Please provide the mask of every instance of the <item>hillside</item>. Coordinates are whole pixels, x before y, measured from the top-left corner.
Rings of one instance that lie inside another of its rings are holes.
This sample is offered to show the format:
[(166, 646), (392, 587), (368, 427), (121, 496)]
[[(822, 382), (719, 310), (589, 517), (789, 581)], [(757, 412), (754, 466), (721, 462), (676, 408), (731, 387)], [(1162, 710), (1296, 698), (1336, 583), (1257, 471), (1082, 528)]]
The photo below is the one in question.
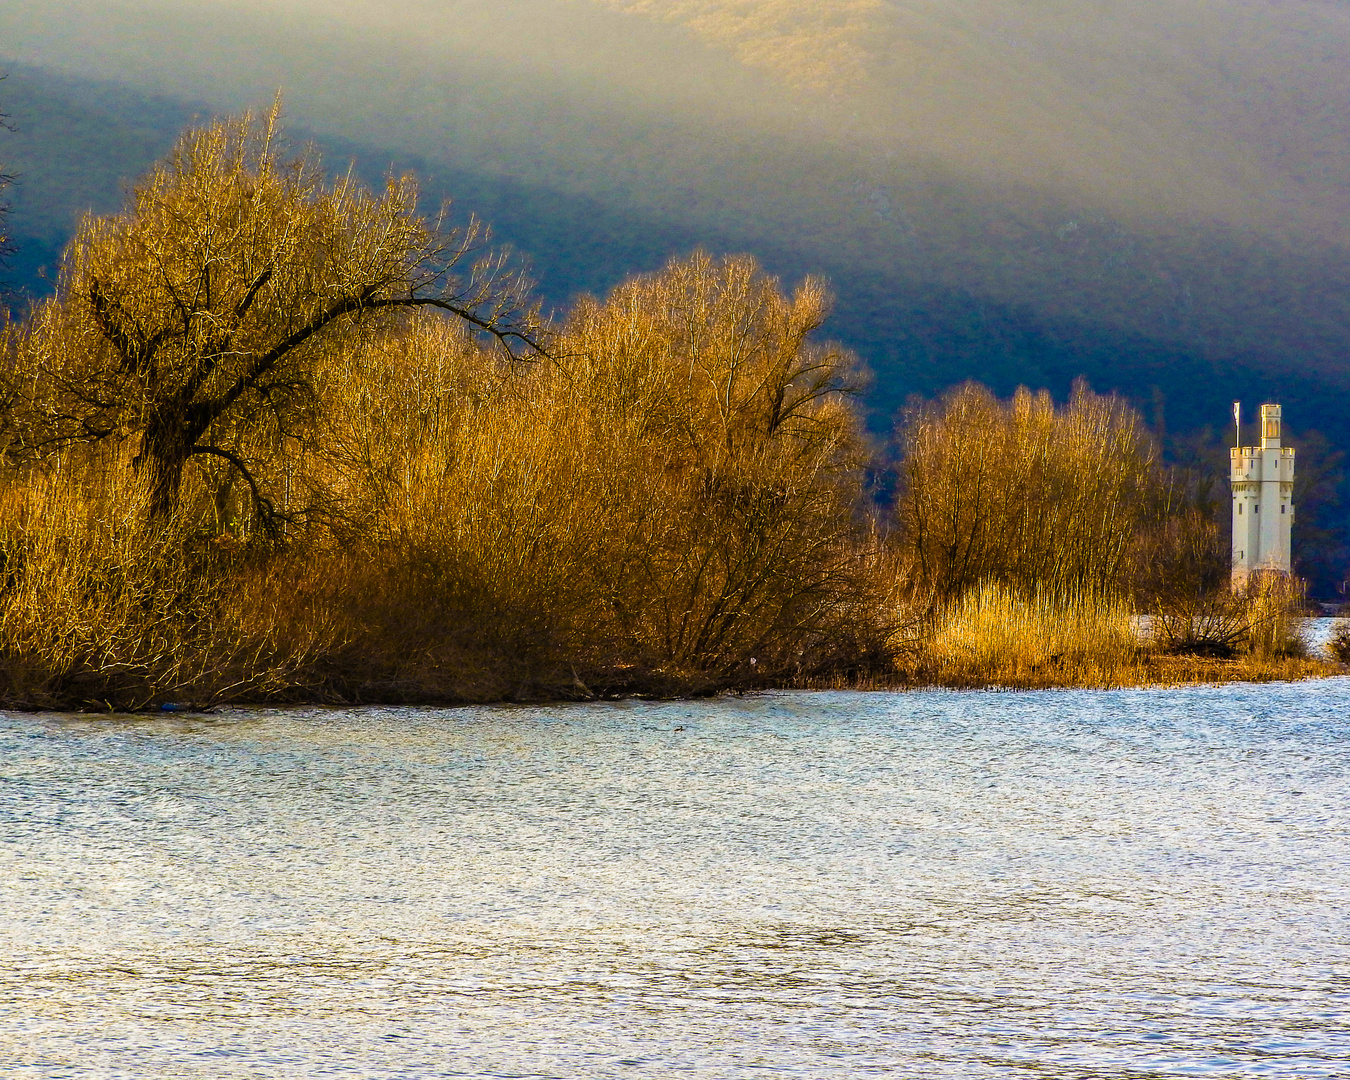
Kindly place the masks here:
[(1075, 375), (1133, 396), (1177, 433), (1224, 425), (1232, 399), (1280, 398), (1295, 430), (1322, 429), (1336, 445), (1350, 442), (1344, 395), (1350, 387), (1350, 149), (1342, 133), (1350, 101), (1350, 8), (1343, 3), (1149, 0), (1126, 8), (1083, 0), (811, 3), (800, 0), (533, 0), (433, 2), (411, 10), (384, 0), (343, 0), (330, 4), (54, 0), (40, 11), (0, 4), (0, 62), (14, 73), (0, 93), (21, 129), (0, 153), (24, 174), (11, 225), (22, 246), (12, 276), (33, 287), (35, 267), (51, 262), (78, 207), (115, 205), (120, 184), (159, 154), (191, 114), (264, 101), (283, 86), (293, 130), (314, 135), (336, 168), (351, 160), (372, 179), (393, 164), (418, 170), (430, 199), (452, 196), (531, 257), (546, 297), (559, 306), (694, 246), (755, 252), (777, 274), (826, 273), (839, 296), (831, 331), (860, 350), (876, 372), (869, 400), (879, 430), (905, 398), (976, 376), (1003, 392), (1022, 382), (1064, 393)]

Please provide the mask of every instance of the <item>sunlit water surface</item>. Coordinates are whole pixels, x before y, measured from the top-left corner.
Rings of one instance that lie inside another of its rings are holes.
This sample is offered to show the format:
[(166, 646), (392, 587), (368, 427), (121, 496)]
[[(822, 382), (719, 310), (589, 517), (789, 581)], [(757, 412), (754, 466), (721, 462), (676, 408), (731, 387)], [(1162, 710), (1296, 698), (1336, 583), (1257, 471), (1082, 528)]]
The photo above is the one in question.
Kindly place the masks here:
[(428, 710), (242, 711), (199, 717), (0, 716), (0, 1074), (10, 1077), (750, 1077), (1350, 1076), (1350, 680), (1134, 692), (781, 694), (706, 702)]

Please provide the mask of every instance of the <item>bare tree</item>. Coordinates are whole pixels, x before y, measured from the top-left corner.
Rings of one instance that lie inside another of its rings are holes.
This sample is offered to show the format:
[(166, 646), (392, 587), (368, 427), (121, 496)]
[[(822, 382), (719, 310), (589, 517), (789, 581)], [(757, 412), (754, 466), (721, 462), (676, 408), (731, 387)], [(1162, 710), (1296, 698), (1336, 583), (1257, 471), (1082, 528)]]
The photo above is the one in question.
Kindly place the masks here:
[(796, 648), (834, 620), (859, 581), (859, 481), (866, 454), (851, 396), (859, 383), (855, 357), (843, 350), (811, 339), (827, 316), (831, 300), (822, 280), (809, 278), (789, 295), (748, 256), (716, 259), (700, 252), (618, 287), (604, 303), (581, 302), (566, 328), (565, 374), (603, 430), (608, 457), (629, 462), (622, 473), (633, 494), (608, 502), (597, 531), (625, 539), (609, 552), (587, 561), (595, 595), (607, 598), (608, 608), (596, 621), (615, 628), (629, 651), (654, 668), (703, 672), (713, 679), (751, 670), (749, 662), (786, 669)]
[(902, 546), (912, 567), (915, 586), (935, 596), (953, 597), (986, 580), (1071, 594), (1112, 589), (1117, 586), (1155, 479), (1156, 451), (1136, 413), (1117, 398), (1096, 396), (1083, 384), (1076, 385), (1068, 407), (1056, 409), (1048, 394), (1019, 390), (1009, 402), (1000, 402), (984, 387), (971, 383), (953, 390), (939, 401), (913, 407), (902, 422), (902, 488), (898, 506)]
[(524, 276), (485, 248), (487, 233), (475, 222), (455, 230), (416, 214), (417, 188), (411, 177), (391, 177), (382, 193), (373, 193), (349, 175), (330, 182), (312, 150), (285, 160), (278, 142), (279, 103), (263, 114), (224, 120), (190, 131), (134, 191), (123, 214), (84, 218), (65, 256), (55, 297), (34, 312), (19, 348), (28, 404), (21, 445), (31, 453), (82, 441), (138, 439), (135, 463), (149, 471), (152, 513), (163, 518), (177, 509), (184, 466), (196, 455), (224, 460), (248, 485), (263, 523), (274, 523), (277, 512), (251, 468), (249, 434), (264, 431), (281, 440), (300, 431), (312, 406), (314, 364), (324, 348), (341, 347), (344, 337), (384, 326), (400, 311), (431, 306), (451, 313), (493, 339), (514, 360), (540, 349), (540, 324)]

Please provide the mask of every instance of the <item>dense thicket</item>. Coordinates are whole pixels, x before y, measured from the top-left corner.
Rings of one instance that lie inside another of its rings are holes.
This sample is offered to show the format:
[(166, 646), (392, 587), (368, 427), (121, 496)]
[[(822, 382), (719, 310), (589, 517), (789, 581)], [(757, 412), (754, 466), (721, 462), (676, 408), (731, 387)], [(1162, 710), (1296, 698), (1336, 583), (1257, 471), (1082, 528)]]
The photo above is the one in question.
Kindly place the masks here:
[(425, 682), (429, 672), (472, 662), (481, 676), (501, 666), (497, 692), (526, 668), (555, 683), (604, 687), (707, 687), (753, 681), (825, 663), (832, 634), (852, 623), (879, 625), (867, 604), (866, 567), (876, 548), (860, 498), (863, 456), (855, 415), (845, 400), (852, 358), (807, 340), (826, 310), (821, 285), (810, 281), (788, 297), (747, 258), (716, 260), (700, 254), (622, 287), (605, 302), (584, 301), (553, 339), (553, 353), (522, 369), (485, 352), (462, 330), (439, 319), (420, 319), (341, 357), (325, 375), (328, 401), (314, 451), (300, 470), (321, 529), (379, 579), (361, 590), (375, 601), (366, 618), (381, 625), (401, 682)]
[[(863, 437), (852, 398), (858, 379), (854, 357), (814, 338), (830, 307), (824, 283), (809, 278), (789, 293), (747, 257), (679, 259), (543, 326), (507, 261), (482, 249), (477, 231), (450, 233), (417, 215), (411, 180), (393, 180), (382, 196), (324, 175), (311, 155), (282, 160), (273, 113), (194, 130), (135, 192), (123, 215), (86, 219), (65, 257), (57, 294), (6, 331), (0, 521), (0, 697), (11, 702), (134, 707), (165, 699), (470, 700), (628, 692), (694, 693), (775, 683), (883, 679), (976, 682), (1006, 661), (1011, 681), (1055, 680), (1047, 667), (1073, 655), (1078, 677), (1109, 681), (1137, 659), (1128, 606), (1164, 595), (1140, 569), (1165, 565), (1156, 550), (1182, 551), (1175, 574), (1187, 597), (1214, 591), (1196, 556), (1166, 538), (1199, 518), (1185, 493), (1158, 468), (1154, 446), (1131, 409), (1080, 386), (1066, 407), (1025, 391), (1005, 403), (973, 384), (909, 412), (902, 422), (899, 495), (894, 508), (873, 503), (865, 479), (883, 464)], [(1200, 531), (1193, 547), (1208, 559), (1216, 539)]]
[(700, 254), (580, 307), (554, 339), (554, 354), (523, 367), (441, 316), (414, 316), (330, 352), (313, 371), (315, 404), (305, 436), (292, 444), (263, 437), (248, 448), (256, 482), (276, 492), (286, 531), (269, 536), (248, 483), (209, 456), (184, 479), (173, 520), (156, 517), (154, 481), (132, 467), (132, 449), (69, 447), (12, 475), (5, 549), (14, 578), (5, 642), (12, 667), (56, 697), (98, 686), (103, 697), (192, 691), (228, 674), (225, 687), (250, 693), (283, 685), (342, 698), (448, 699), (611, 690), (690, 691), (797, 676), (881, 657), (887, 622), (874, 574), (879, 544), (861, 499), (862, 444), (848, 403), (850, 357), (807, 340), (826, 310), (820, 283), (808, 282), (788, 297), (747, 258), (715, 260)]
[(914, 584), (944, 598), (959, 595), (988, 579), (1024, 588), (1040, 587), (1066, 594), (1119, 592), (1132, 548), (1146, 521), (1160, 476), (1155, 445), (1135, 411), (1116, 398), (1096, 395), (1080, 382), (1065, 408), (1057, 409), (1048, 394), (1019, 390), (1010, 401), (1000, 402), (984, 387), (967, 383), (937, 401), (911, 408), (902, 425), (902, 484), (899, 508), (901, 543), (912, 567)]

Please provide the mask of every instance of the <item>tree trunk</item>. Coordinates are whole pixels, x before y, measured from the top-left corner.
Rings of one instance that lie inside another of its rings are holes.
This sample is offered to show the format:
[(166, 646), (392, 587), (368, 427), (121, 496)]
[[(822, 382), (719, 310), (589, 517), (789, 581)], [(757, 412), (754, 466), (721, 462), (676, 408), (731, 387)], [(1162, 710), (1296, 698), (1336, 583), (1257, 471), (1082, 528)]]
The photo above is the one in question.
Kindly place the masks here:
[(154, 416), (148, 425), (142, 444), (141, 456), (149, 471), (151, 517), (158, 520), (168, 519), (177, 511), (183, 470), (200, 433), (191, 431), (181, 416)]

